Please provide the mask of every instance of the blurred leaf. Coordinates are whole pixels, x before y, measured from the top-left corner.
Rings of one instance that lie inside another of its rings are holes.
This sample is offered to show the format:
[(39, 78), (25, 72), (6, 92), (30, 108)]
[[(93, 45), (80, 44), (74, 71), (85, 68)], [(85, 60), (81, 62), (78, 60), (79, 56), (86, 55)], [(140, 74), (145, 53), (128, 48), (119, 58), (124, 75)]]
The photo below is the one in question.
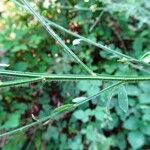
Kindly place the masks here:
[(128, 110), (128, 98), (126, 89), (124, 85), (120, 85), (118, 88), (118, 100), (119, 106), (126, 114)]
[(28, 50), (28, 47), (24, 44), (20, 44), (19, 46), (19, 43), (17, 47), (17, 45), (10, 51), (12, 52), (16, 52), (24, 50)]
[(139, 82), (139, 86), (144, 93), (149, 93), (150, 89), (149, 83), (150, 84), (149, 82)]
[(145, 140), (145, 137), (141, 132), (137, 131), (133, 131), (135, 132), (130, 132), (128, 135), (128, 140), (131, 146), (135, 149), (141, 148), (144, 144)]
[(141, 54), (141, 53), (143, 46), (143, 39), (142, 39), (138, 37), (138, 38), (135, 39), (133, 43), (133, 48), (135, 52), (135, 54), (139, 59), (139, 57)]
[(89, 120), (89, 116), (91, 112), (89, 112), (91, 111), (87, 109), (86, 111), (80, 110), (75, 111), (73, 114), (76, 119), (80, 120), (85, 123), (86, 122)]
[(115, 70), (116, 68), (117, 70), (117, 66), (115, 61), (108, 61), (110, 62), (106, 62), (108, 63), (104, 65), (104, 67), (107, 73), (112, 74)]
[(47, 132), (46, 131), (43, 135), (43, 139), (47, 141), (51, 140), (49, 139), (51, 138), (55, 140), (58, 139), (59, 134), (57, 128), (52, 126), (49, 126)]
[(19, 71), (25, 71), (27, 69), (28, 65), (28, 63), (26, 62), (19, 62), (15, 64), (14, 69), (14, 70)]
[(99, 88), (100, 85), (102, 84), (101, 81), (79, 81), (79, 84), (78, 82), (77, 87), (82, 91), (87, 91), (88, 95), (89, 96), (90, 96), (99, 92), (100, 89)]
[(141, 104), (150, 104), (150, 93), (144, 93), (139, 95), (139, 100)]
[(7, 129), (14, 128), (18, 126), (19, 126), (20, 122), (20, 116), (21, 118), (20, 114), (16, 113), (12, 113), (14, 114), (11, 114), (6, 122), (5, 121), (4, 128)]
[(69, 144), (68, 148), (74, 150), (83, 150), (82, 138), (81, 140), (82, 137), (79, 135), (75, 136), (72, 140), (70, 138), (69, 143)]
[(103, 121), (105, 116), (105, 113), (103, 108), (99, 106), (97, 106), (96, 109), (93, 110), (93, 114), (96, 118), (98, 120)]
[(133, 85), (128, 85), (126, 88), (126, 90), (128, 94), (128, 96), (139, 96), (141, 93), (140, 87), (139, 89), (137, 86)]
[(140, 124), (140, 120), (137, 119), (136, 116), (131, 116), (126, 120), (125, 121), (123, 125), (124, 128), (130, 130), (137, 130)]
[(150, 136), (150, 127), (149, 123), (145, 122), (144, 121), (143, 125), (140, 126), (140, 128), (143, 134), (144, 133), (146, 135)]
[(150, 110), (149, 109), (145, 109), (144, 111), (143, 109), (143, 113), (144, 113), (142, 117), (143, 121), (150, 121)]
[(86, 135), (87, 139), (91, 141), (95, 141), (96, 140), (96, 136), (94, 132), (94, 129), (92, 125), (88, 125), (86, 129)]

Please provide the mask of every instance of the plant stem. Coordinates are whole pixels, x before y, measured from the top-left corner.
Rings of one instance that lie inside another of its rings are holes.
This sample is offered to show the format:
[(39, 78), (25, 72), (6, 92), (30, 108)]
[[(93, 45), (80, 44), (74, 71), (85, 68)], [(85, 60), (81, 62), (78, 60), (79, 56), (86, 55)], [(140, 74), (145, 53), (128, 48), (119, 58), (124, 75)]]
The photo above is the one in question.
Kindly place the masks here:
[(98, 80), (115, 81), (122, 81), (129, 82), (146, 81), (150, 81), (150, 76), (121, 76), (105, 75), (99, 75), (95, 76), (89, 75), (80, 75), (72, 74), (68, 75), (60, 74), (61, 75), (56, 74), (40, 73), (23, 72), (19, 71), (14, 71), (8, 70), (10, 71), (4, 70), (0, 70), (0, 75), (19, 77), (37, 78), (41, 78), (42, 80), (49, 81), (70, 81), (87, 80)]
[(0, 134), (0, 138), (4, 137), (5, 136), (9, 136), (18, 132), (20, 132), (24, 130), (29, 129), (31, 127), (37, 126), (38, 125), (48, 120), (54, 118), (57, 114), (58, 116), (58, 112), (56, 112), (54, 113), (49, 116), (48, 116), (36, 121), (36, 122), (31, 123), (27, 125), (21, 127), (13, 130), (11, 131), (10, 131)]
[(72, 51), (63, 41), (53, 30), (46, 22), (42, 16), (39, 16), (41, 15), (37, 13), (31, 6), (27, 0), (23, 0), (24, 4), (28, 9), (27, 10), (40, 22), (47, 31), (49, 34), (50, 35), (57, 41), (58, 41), (61, 46), (63, 47), (64, 51), (68, 54), (79, 64), (89, 73), (92, 75), (94, 75), (94, 72), (79, 59), (77, 55), (75, 55)]
[(99, 96), (104, 92), (109, 90), (119, 85), (125, 83), (121, 81), (122, 82), (118, 82), (108, 87), (107, 87), (96, 94), (89, 97), (83, 101), (79, 103), (75, 104), (78, 106), (82, 105), (91, 100)]
[(74, 109), (91, 100), (94, 98), (95, 98), (104, 92), (105, 92), (117, 86), (123, 82), (119, 82), (117, 83), (116, 83), (102, 90), (96, 94), (92, 96), (89, 97), (82, 102), (77, 104), (68, 104), (57, 107), (59, 108), (54, 109), (54, 111), (48, 116), (40, 119), (35, 122), (29, 124), (13, 130), (11, 131), (6, 132), (2, 134), (0, 134), (0, 138), (4, 137), (5, 136), (9, 136), (16, 133), (23, 131), (30, 128), (30, 127), (34, 127), (38, 125), (51, 119), (56, 119), (54, 118), (63, 113), (65, 113)]
[(78, 34), (74, 32), (70, 31), (67, 29), (49, 20), (45, 18), (45, 19), (48, 23), (49, 25), (61, 30), (71, 35), (76, 37), (89, 44), (93, 45), (106, 51), (115, 55), (119, 56), (119, 57), (128, 59), (128, 61), (135, 63), (137, 63), (147, 67), (150, 67), (150, 64), (144, 62), (132, 57), (119, 52), (114, 50), (107, 46), (99, 43), (97, 43), (87, 38), (85, 38), (85, 37)]
[[(111, 53), (119, 57), (120, 58), (124, 58), (128, 59), (129, 62), (135, 63), (143, 66), (148, 67), (150, 68), (150, 64), (144, 62), (132, 57), (119, 52), (114, 50), (107, 46), (99, 43), (97, 43), (85, 37), (80, 35), (65, 28), (52, 21), (47, 19), (43, 17), (43, 21), (44, 20), (51, 26), (58, 29), (63, 31), (77, 38), (82, 39), (82, 41), (86, 42), (87, 43), (95, 46), (102, 49), (103, 50), (108, 51), (106, 52)], [(28, 11), (28, 8), (17, 1), (15, 0), (13, 0), (16, 4)], [(140, 67), (139, 69), (141, 70)]]
[(41, 77), (37, 78), (24, 79), (18, 80), (20, 79), (13, 81), (8, 81), (0, 82), (0, 88), (5, 87), (9, 87), (13, 86), (20, 85), (28, 83), (32, 83), (41, 81), (44, 79)]

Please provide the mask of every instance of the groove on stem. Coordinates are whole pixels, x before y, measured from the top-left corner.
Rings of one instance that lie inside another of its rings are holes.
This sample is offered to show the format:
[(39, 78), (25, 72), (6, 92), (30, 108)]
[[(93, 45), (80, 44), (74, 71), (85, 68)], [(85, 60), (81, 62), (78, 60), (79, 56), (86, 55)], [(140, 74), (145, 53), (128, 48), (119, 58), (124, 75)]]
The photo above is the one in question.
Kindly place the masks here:
[(0, 75), (7, 76), (22, 77), (33, 78), (37, 78), (44, 79), (46, 81), (70, 81), (87, 80), (96, 80), (113, 81), (124, 81), (129, 82), (146, 81), (150, 81), (150, 76), (122, 76), (106, 75), (99, 75), (95, 76), (89, 75), (81, 75), (71, 74), (67, 75), (63, 74), (56, 74), (40, 73), (36, 73), (26, 72), (6, 70), (0, 70)]

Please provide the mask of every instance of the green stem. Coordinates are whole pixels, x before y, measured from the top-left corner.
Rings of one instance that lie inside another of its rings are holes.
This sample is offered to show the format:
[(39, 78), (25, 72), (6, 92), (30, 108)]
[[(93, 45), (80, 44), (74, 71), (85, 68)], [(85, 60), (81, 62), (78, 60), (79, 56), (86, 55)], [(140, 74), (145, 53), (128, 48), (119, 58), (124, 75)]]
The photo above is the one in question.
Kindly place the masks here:
[(108, 52), (116, 55), (120, 57), (128, 59), (130, 62), (136, 63), (140, 64), (144, 66), (150, 67), (150, 64), (144, 62), (132, 57), (119, 52), (114, 50), (107, 46), (99, 43), (97, 43), (87, 38), (85, 38), (85, 37), (78, 34), (74, 32), (70, 31), (67, 29), (49, 20), (45, 18), (44, 18), (48, 23), (49, 25), (61, 30), (69, 34), (78, 38), (87, 43), (95, 46), (104, 50)]
[(40, 73), (23, 72), (19, 71), (14, 71), (8, 70), (10, 71), (4, 70), (0, 70), (0, 75), (7, 76), (25, 77), (36, 78), (42, 78), (43, 80), (50, 81), (72, 81), (77, 80), (75, 81), (82, 80), (98, 80), (115, 81), (122, 81), (129, 82), (146, 81), (150, 81), (150, 76), (121, 76), (105, 75), (99, 75), (95, 76), (89, 75), (76, 75), (72, 74), (68, 75), (60, 74), (61, 75), (56, 74)]
[(40, 78), (36, 78), (24, 79), (18, 80), (20, 79), (13, 81), (8, 81), (0, 82), (0, 88), (5, 87), (9, 87), (13, 86), (20, 85), (28, 83), (32, 83), (42, 81), (43, 79), (41, 76)]
[[(120, 58), (124, 58), (129, 59), (127, 60), (133, 63), (136, 63), (146, 67), (150, 67), (150, 64), (144, 62), (132, 57), (119, 52), (114, 50), (107, 46), (99, 43), (97, 43), (89, 39), (74, 32), (70, 31), (67, 29), (61, 26), (54, 22), (47, 19), (43, 17), (43, 21), (44, 20), (51, 26), (58, 29), (63, 31), (77, 38), (82, 39), (82, 41), (83, 41), (89, 44), (93, 45), (106, 51), (109, 53), (111, 53), (119, 57)], [(29, 9), (17, 1), (15, 0), (13, 0), (15, 3), (26, 10), (27, 10)], [(141, 70), (140, 67), (139, 69)]]
[(56, 113), (53, 113), (49, 116), (43, 118), (35, 122), (29, 124), (21, 127), (13, 130), (11, 131), (6, 132), (2, 134), (0, 134), (0, 138), (7, 136), (9, 136), (18, 132), (20, 132), (30, 128), (38, 125), (48, 120), (53, 118), (58, 115), (58, 112), (54, 112)]
[(24, 4), (28, 9), (27, 9), (36, 19), (37, 17), (37, 19), (43, 26), (47, 31), (49, 34), (50, 35), (57, 41), (59, 42), (59, 43), (63, 48), (66, 53), (67, 53), (79, 64), (89, 73), (92, 75), (94, 75), (93, 71), (80, 60), (77, 55), (75, 55), (72, 51), (63, 41), (53, 30), (46, 22), (42, 16), (39, 16), (41, 15), (37, 13), (31, 6), (27, 0), (23, 0)]
[(107, 87), (96, 94), (89, 97), (83, 101), (79, 103), (76, 104), (76, 106), (78, 106), (82, 105), (91, 100), (99, 96), (104, 92), (109, 90), (119, 85), (125, 83), (121, 81), (122, 82), (118, 82), (108, 87)]
[(6, 132), (2, 134), (0, 134), (0, 138), (7, 136), (9, 136), (16, 133), (23, 131), (32, 127), (34, 127), (49, 120), (54, 119), (59, 115), (63, 113), (65, 113), (74, 109), (79, 106), (80, 106), (85, 103), (93, 99), (94, 98), (95, 98), (104, 92), (105, 92), (117, 86), (123, 82), (119, 82), (117, 83), (112, 85), (102, 90), (96, 94), (92, 96), (89, 97), (82, 102), (77, 104), (68, 104), (57, 107), (59, 108), (54, 109), (54, 111), (48, 116), (38, 120), (37, 121), (21, 127), (13, 130), (11, 131)]

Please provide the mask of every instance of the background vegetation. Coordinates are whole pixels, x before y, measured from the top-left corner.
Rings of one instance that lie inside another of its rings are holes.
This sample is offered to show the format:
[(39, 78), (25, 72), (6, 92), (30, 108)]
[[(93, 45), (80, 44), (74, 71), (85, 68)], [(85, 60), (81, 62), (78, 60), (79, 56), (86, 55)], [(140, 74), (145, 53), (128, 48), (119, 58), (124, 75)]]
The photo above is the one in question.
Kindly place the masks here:
[[(37, 126), (10, 136), (6, 136), (0, 139), (0, 147), (5, 150), (12, 150), (21, 149), (25, 150), (40, 149), (67, 149), (78, 150), (87, 149), (91, 150), (128, 149), (150, 149), (150, 86), (149, 82), (139, 82), (126, 85), (126, 89), (121, 96), (125, 97), (127, 92), (129, 108), (126, 113), (119, 107), (117, 94), (119, 88), (105, 93), (73, 111), (66, 113), (60, 117), (46, 124)], [(33, 6), (45, 17), (53, 21), (69, 30), (77, 33), (95, 42), (105, 44), (115, 50), (131, 56), (139, 60), (143, 59), (146, 63), (150, 62), (149, 56), (142, 57), (145, 53), (149, 55), (150, 46), (150, 27), (149, 29), (150, 21), (150, 0), (125, 0), (121, 1), (105, 0), (65, 0), (49, 0), (41, 1), (36, 1), (37, 7)], [(0, 3), (0, 62), (11, 65), (7, 69), (19, 71), (44, 72), (60, 74), (88, 74), (76, 62), (63, 51), (61, 46), (49, 36), (39, 22), (29, 14), (11, 1), (3, 0)], [(87, 97), (95, 94), (105, 87), (112, 84), (111, 82), (93, 81), (82, 81), (62, 82), (58, 81), (48, 82), (36, 83), (20, 87), (8, 87), (0, 89), (0, 133), (22, 126), (41, 118), (49, 115), (51, 110), (63, 104), (66, 104), (76, 97), (83, 96)], [(84, 42), (62, 31), (55, 29), (55, 30), (78, 57), (94, 71), (101, 74), (118, 75), (133, 75), (133, 76), (149, 74), (148, 70), (140, 71), (140, 66), (131, 64), (127, 61), (119, 60), (116, 56)], [(17, 77), (0, 76), (1, 81), (6, 81), (13, 80)]]

